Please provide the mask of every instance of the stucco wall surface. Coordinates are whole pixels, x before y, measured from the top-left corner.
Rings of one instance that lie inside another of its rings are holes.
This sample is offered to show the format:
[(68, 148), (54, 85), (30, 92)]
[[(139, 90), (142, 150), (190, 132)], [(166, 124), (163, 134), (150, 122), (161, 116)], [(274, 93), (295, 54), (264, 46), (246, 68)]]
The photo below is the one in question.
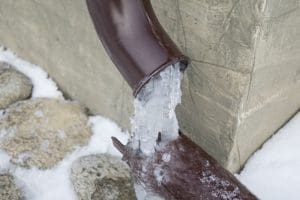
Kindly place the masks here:
[(113, 119), (124, 127), (129, 127), (129, 116), (132, 111), (132, 99), (131, 90), (127, 84), (112, 63), (99, 41), (91, 20), (84, 0), (22, 0), (14, 1), (0, 0), (0, 44), (7, 47), (19, 55), (35, 64), (42, 66), (59, 85), (66, 95), (79, 101), (85, 106), (90, 109), (92, 113), (97, 113)]
[(153, 1), (161, 22), (181, 48), (185, 50), (192, 59), (192, 63), (185, 76), (183, 87), (184, 94), (182, 106), (178, 110), (182, 129), (231, 171), (237, 171), (245, 162), (254, 151), (258, 148), (300, 108), (300, 19), (299, 0), (199, 0), (160, 0)]

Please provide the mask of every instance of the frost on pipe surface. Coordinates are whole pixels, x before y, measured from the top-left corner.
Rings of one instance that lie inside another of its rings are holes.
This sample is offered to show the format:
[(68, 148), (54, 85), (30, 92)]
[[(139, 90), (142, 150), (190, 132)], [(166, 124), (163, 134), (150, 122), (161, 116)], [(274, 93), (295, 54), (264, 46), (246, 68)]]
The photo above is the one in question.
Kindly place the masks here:
[(135, 149), (140, 149), (144, 153), (148, 155), (154, 152), (154, 148), (157, 142), (158, 135), (160, 132), (160, 145), (164, 145), (168, 142), (177, 138), (179, 127), (175, 112), (175, 108), (181, 101), (181, 91), (180, 86), (182, 77), (182, 73), (180, 70), (180, 63), (168, 67), (150, 80), (140, 91), (134, 101), (135, 112), (132, 121), (132, 131), (133, 135), (132, 142), (132, 147)]
[(173, 140), (165, 145), (164, 148), (156, 150), (151, 156), (146, 155), (137, 150), (131, 148), (130, 145), (123, 145), (115, 138), (113, 138), (113, 143), (123, 155), (123, 159), (126, 160), (132, 170), (136, 182), (141, 189), (142, 187), (151, 198), (153, 193), (154, 195), (166, 200), (196, 200), (200, 199), (219, 200), (232, 200), (236, 199), (241, 200), (256, 200), (257, 198), (229, 172), (225, 169), (203, 150), (188, 138), (181, 134), (177, 139)]

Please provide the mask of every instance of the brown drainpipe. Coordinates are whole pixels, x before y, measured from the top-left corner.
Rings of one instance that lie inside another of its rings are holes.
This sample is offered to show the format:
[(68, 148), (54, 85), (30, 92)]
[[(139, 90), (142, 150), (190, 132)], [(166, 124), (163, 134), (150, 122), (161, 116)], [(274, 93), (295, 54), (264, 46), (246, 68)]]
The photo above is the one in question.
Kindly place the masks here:
[(183, 70), (187, 67), (189, 60), (179, 49), (164, 30), (160, 24), (155, 14), (151, 5), (150, 0), (87, 0), (88, 9), (92, 17), (95, 28), (102, 43), (111, 59), (133, 90), (134, 97), (148, 80), (152, 77), (168, 66), (180, 62)]
[[(116, 66), (134, 91), (135, 96), (139, 91), (153, 76), (172, 64), (180, 62), (183, 70), (188, 66), (189, 59), (183, 55), (161, 26), (155, 14), (151, 5), (150, 0), (87, 0), (87, 5), (99, 37), (107, 52)], [(116, 138), (112, 138), (115, 146), (123, 155), (123, 159), (127, 161), (132, 170), (134, 176), (138, 181), (143, 183), (147, 189), (151, 190), (168, 200), (200, 200), (204, 199), (211, 200), (229, 199), (254, 200), (258, 199), (229, 172), (224, 168), (201, 148), (184, 135), (180, 134), (179, 138), (170, 142), (161, 150), (157, 150), (151, 158), (146, 157), (138, 151), (131, 149), (129, 145), (123, 145)], [(167, 175), (169, 175), (169, 180), (163, 180), (158, 184), (155, 174), (156, 166), (160, 166)], [(170, 155), (170, 160), (167, 162), (163, 159), (163, 155)], [(146, 173), (143, 169), (143, 163), (147, 162), (147, 168)]]

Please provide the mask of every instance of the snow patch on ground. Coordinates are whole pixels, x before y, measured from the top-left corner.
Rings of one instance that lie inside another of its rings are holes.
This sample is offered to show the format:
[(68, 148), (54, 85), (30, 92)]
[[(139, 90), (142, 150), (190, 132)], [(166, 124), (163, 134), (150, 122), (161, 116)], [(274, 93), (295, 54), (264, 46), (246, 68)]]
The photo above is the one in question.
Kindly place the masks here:
[(0, 173), (4, 172), (2, 171), (7, 171), (9, 169), (10, 165), (10, 156), (5, 152), (0, 149)]
[[(300, 181), (299, 175), (300, 163), (300, 113), (299, 113), (264, 145), (262, 149), (256, 152), (253, 157), (249, 160), (241, 174), (237, 176), (248, 188), (262, 200), (280, 200), (284, 199), (295, 200), (299, 199)], [(128, 135), (124, 134), (118, 126), (110, 120), (99, 116), (94, 116), (89, 118), (89, 124), (93, 132), (93, 134), (88, 145), (77, 149), (69, 155), (54, 168), (47, 170), (40, 170), (35, 168), (29, 169), (18, 167), (10, 163), (10, 157), (4, 151), (0, 150), (0, 172), (10, 171), (15, 177), (18, 185), (23, 189), (26, 199), (31, 200), (75, 200), (76, 196), (70, 180), (70, 170), (72, 162), (80, 157), (92, 154), (109, 153), (116, 156), (120, 156), (120, 154), (113, 146), (111, 140), (112, 136), (117, 137), (121, 142), (126, 143), (128, 139)], [(57, 86), (48, 76), (48, 74), (39, 67), (19, 58), (10, 51), (0, 47), (0, 61), (8, 63), (12, 65), (18, 70), (26, 75), (32, 80), (34, 86), (32, 98), (42, 97), (57, 98), (63, 98), (62, 93), (58, 90)], [(159, 197), (155, 198), (151, 195), (149, 196), (142, 188), (136, 188), (139, 199), (156, 199), (160, 199)], [(165, 155), (165, 163), (169, 160), (168, 155)], [(160, 174), (158, 169), (156, 174), (159, 179)], [(0, 109), (0, 120), (3, 113)], [(64, 133), (60, 134), (64, 137)]]
[[(122, 132), (119, 126), (112, 121), (100, 116), (91, 116), (89, 119), (88, 124), (91, 128), (93, 133), (87, 146), (77, 149), (69, 155), (56, 166), (54, 168), (47, 170), (41, 170), (36, 168), (26, 169), (10, 163), (10, 156), (0, 149), (0, 173), (9, 171), (16, 178), (16, 184), (23, 190), (26, 200), (73, 200), (77, 199), (70, 178), (70, 171), (72, 163), (79, 158), (86, 155), (108, 153), (117, 156), (122, 156), (113, 146), (111, 139), (112, 136), (117, 137), (122, 143), (126, 144), (129, 137), (128, 134)], [(55, 82), (48, 77), (48, 74), (39, 67), (19, 58), (10, 51), (0, 47), (0, 62), (6, 62), (30, 78), (33, 84), (33, 91), (32, 98), (41, 98), (45, 97), (50, 98), (56, 98), (63, 99), (63, 94), (59, 91)], [(0, 110), (0, 119), (4, 112), (3, 110)], [(35, 113), (38, 115), (42, 116), (42, 113)], [(63, 138), (65, 133), (60, 133)]]
[(57, 86), (55, 82), (50, 78), (49, 78), (48, 74), (39, 67), (24, 60), (15, 55), (14, 53), (0, 46), (0, 62), (5, 62), (15, 67), (16, 69), (24, 74), (30, 78), (34, 86), (33, 89), (32, 98), (40, 98), (44, 97), (53, 98), (63, 98), (63, 94), (59, 91)]
[(0, 150), (0, 170), (8, 170), (14, 175), (17, 184), (23, 191), (26, 199), (31, 200), (73, 200), (77, 198), (70, 179), (70, 171), (72, 163), (79, 158), (83, 156), (94, 154), (108, 153), (116, 156), (120, 156), (119, 152), (114, 148), (111, 139), (112, 136), (116, 137), (124, 143), (127, 143), (128, 138), (115, 123), (105, 118), (99, 116), (89, 117), (89, 124), (93, 132), (93, 134), (87, 146), (79, 148), (69, 155), (54, 168), (47, 170), (42, 170), (35, 168), (27, 169), (20, 167), (16, 167), (9, 163), (10, 157), (4, 152)]
[(244, 183), (248, 188), (262, 200), (281, 200), (285, 199), (294, 200), (299, 200), (300, 182), (300, 178), (299, 174), (300, 166), (300, 113), (299, 113), (292, 119), (268, 141), (263, 145), (262, 149), (258, 150), (247, 163), (244, 169), (238, 177), (240, 181)]
[(100, 154), (101, 153), (105, 152), (112, 155), (119, 156), (121, 156), (121, 153), (113, 146), (111, 138), (113, 136), (117, 138), (124, 144), (126, 144), (128, 140), (129, 136), (129, 133), (125, 133), (121, 131), (120, 127), (112, 121), (103, 117), (99, 116), (89, 117), (89, 124), (91, 127), (94, 134), (93, 135), (91, 141), (89, 145), (91, 149), (98, 149)]

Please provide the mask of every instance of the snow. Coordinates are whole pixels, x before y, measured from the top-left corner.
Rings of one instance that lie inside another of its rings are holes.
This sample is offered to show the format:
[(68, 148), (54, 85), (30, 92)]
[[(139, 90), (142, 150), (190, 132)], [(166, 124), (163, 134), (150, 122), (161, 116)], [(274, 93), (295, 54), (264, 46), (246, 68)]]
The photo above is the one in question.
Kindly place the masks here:
[(62, 94), (58, 89), (57, 85), (56, 84), (53, 80), (49, 78), (47, 73), (40, 68), (40, 67), (30, 63), (22, 59), (17, 56), (12, 52), (0, 46), (0, 62), (5, 62), (13, 66), (19, 71), (26, 75), (26, 76), (30, 78), (34, 86), (32, 94), (32, 98), (40, 98), (44, 97), (53, 98), (62, 98)]
[(165, 162), (169, 162), (171, 159), (171, 155), (168, 153), (164, 153), (162, 157), (162, 160)]
[(262, 200), (281, 200), (285, 199), (292, 200), (299, 200), (300, 182), (300, 177), (299, 173), (300, 167), (300, 113), (299, 113), (291, 119), (282, 129), (263, 145), (262, 149), (258, 150), (247, 163), (245, 167), (238, 177), (240, 181), (244, 183), (248, 188)]
[[(294, 200), (299, 199), (300, 181), (299, 173), (300, 165), (300, 113), (299, 113), (291, 120), (258, 151), (253, 156), (247, 163), (243, 171), (237, 177), (255, 194), (262, 200), (280, 200), (285, 199)], [(28, 169), (16, 166), (10, 162), (10, 156), (4, 151), (0, 149), (0, 172), (10, 171), (14, 176), (17, 183), (23, 191), (27, 200), (77, 200), (70, 179), (70, 169), (72, 162), (82, 156), (103, 153), (109, 153), (116, 156), (120, 156), (120, 154), (113, 146), (111, 140), (111, 136), (117, 137), (121, 142), (126, 143), (128, 139), (128, 133), (124, 134), (120, 128), (115, 123), (110, 120), (100, 116), (90, 116), (88, 124), (91, 128), (93, 133), (88, 145), (77, 149), (71, 153), (54, 168), (47, 170), (41, 170), (36, 168)], [(57, 86), (40, 67), (23, 60), (15, 55), (10, 51), (0, 47), (0, 60), (8, 63), (14, 66), (18, 70), (26, 75), (32, 80), (34, 86), (32, 98), (42, 97), (57, 98), (63, 98), (62, 93), (58, 90)], [(160, 199), (158, 196), (154, 198), (155, 195), (143, 191), (143, 187), (136, 186), (137, 194), (140, 199)], [(160, 181), (162, 175), (161, 170), (157, 168), (154, 175)], [(216, 178), (207, 176), (203, 181), (208, 182)], [(165, 162), (169, 161), (170, 155), (165, 154), (163, 158)], [(61, 132), (61, 138), (65, 137), (65, 133)], [(4, 111), (0, 111), (0, 120)], [(42, 113), (36, 113), (36, 115), (42, 116)], [(12, 135), (14, 130), (8, 130)], [(3, 131), (0, 135), (9, 133)], [(221, 181), (220, 184), (227, 184)]]
[(118, 125), (116, 124), (112, 121), (103, 117), (99, 116), (89, 117), (89, 123), (92, 128), (93, 133), (97, 133), (92, 136), (92, 137), (91, 141), (89, 145), (92, 149), (98, 149), (99, 153), (103, 153), (104, 152), (109, 153), (116, 156), (121, 156), (121, 155), (112, 144), (111, 137), (113, 136), (117, 138), (124, 144), (126, 144), (128, 140), (129, 134), (127, 133), (123, 133)]
[(33, 200), (72, 200), (77, 199), (71, 183), (69, 175), (72, 163), (79, 158), (83, 156), (95, 154), (107, 153), (111, 154), (115, 156), (120, 156), (120, 154), (115, 150), (111, 141), (112, 136), (116, 137), (125, 144), (128, 138), (121, 130), (117, 125), (108, 119), (98, 116), (94, 117), (90, 117), (89, 124), (93, 132), (93, 134), (87, 146), (78, 149), (69, 155), (55, 167), (49, 170), (40, 170), (36, 168), (28, 169), (17, 167), (14, 173), (16, 180), (17, 184), (24, 190), (26, 199)]
[(228, 189), (228, 188), (233, 187), (228, 180), (221, 178), (213, 174), (212, 171), (208, 170), (202, 172), (202, 178), (200, 178), (200, 180), (203, 184), (207, 184), (211, 186), (212, 188), (212, 196), (217, 197), (215, 198), (219, 197), (220, 199), (229, 200), (234, 200), (237, 195), (239, 195), (240, 191), (238, 187), (232, 188), (234, 189), (233, 191), (229, 190)]
[(144, 186), (140, 184), (135, 184), (135, 189), (136, 195), (138, 200), (163, 200), (165, 199), (156, 194), (152, 192), (148, 191), (145, 190), (145, 186)]
[(51, 169), (47, 170), (42, 170), (35, 168), (28, 169), (15, 166), (9, 163), (10, 157), (5, 152), (0, 150), (0, 171), (8, 170), (14, 175), (17, 184), (23, 191), (26, 199), (31, 200), (72, 200), (77, 199), (70, 180), (70, 171), (72, 163), (79, 158), (83, 156), (95, 154), (108, 153), (115, 156), (120, 156), (120, 153), (115, 150), (111, 141), (111, 136), (117, 137), (121, 142), (126, 143), (128, 139), (128, 135), (124, 134), (116, 124), (110, 120), (99, 116), (89, 117), (89, 124), (91, 127), (93, 134), (87, 146), (79, 148), (66, 157), (58, 165)]
[[(128, 134), (123, 132), (120, 127), (110, 120), (100, 116), (90, 116), (87, 124), (91, 127), (92, 133), (88, 146), (78, 148), (73, 152), (67, 156), (56, 166), (51, 169), (46, 170), (42, 170), (35, 168), (28, 169), (20, 167), (10, 163), (10, 156), (4, 151), (0, 149), (0, 173), (8, 171), (15, 177), (16, 183), (22, 190), (27, 200), (77, 200), (76, 195), (73, 189), (70, 177), (70, 171), (72, 163), (80, 157), (88, 155), (106, 153), (116, 156), (122, 156), (113, 146), (111, 139), (112, 136), (117, 137), (122, 143), (126, 144), (128, 139)], [(58, 98), (63, 99), (63, 95), (58, 89), (56, 84), (48, 76), (46, 72), (39, 67), (21, 59), (10, 51), (0, 47), (0, 61), (6, 62), (14, 66), (18, 70), (23, 73), (31, 79), (33, 84), (33, 93), (32, 98), (39, 98), (43, 97), (52, 98)], [(8, 134), (13, 131), (13, 130), (0, 133), (0, 140), (1, 138), (1, 134)], [(35, 115), (42, 117), (44, 114), (39, 112)], [(60, 134), (62, 138), (65, 137), (65, 133), (61, 132)], [(0, 110), (0, 120), (4, 111)], [(43, 145), (47, 150), (47, 142)]]
[(158, 182), (158, 183), (160, 186), (162, 182), (165, 177), (164, 172), (164, 171), (160, 166), (156, 166), (158, 167), (155, 167), (154, 172), (153, 171), (154, 177), (155, 177), (157, 182)]
[(10, 157), (11, 156), (7, 155), (7, 153), (1, 150), (0, 151), (0, 173), (2, 173), (4, 171), (9, 169), (10, 165)]

